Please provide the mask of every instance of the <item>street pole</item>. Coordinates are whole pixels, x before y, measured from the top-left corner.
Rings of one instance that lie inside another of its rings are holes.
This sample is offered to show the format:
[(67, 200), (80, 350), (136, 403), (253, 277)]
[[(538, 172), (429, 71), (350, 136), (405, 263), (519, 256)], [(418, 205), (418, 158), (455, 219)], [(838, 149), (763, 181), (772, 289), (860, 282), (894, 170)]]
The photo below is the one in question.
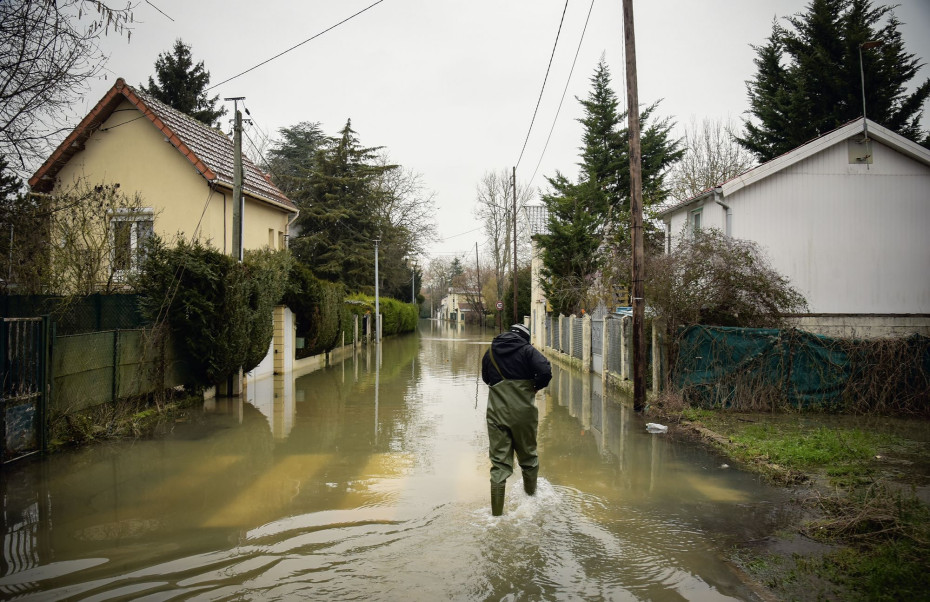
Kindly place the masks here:
[(480, 267), (478, 252), (478, 242), (475, 243), (476, 251), (476, 260), (477, 282), (476, 301), (480, 316), (482, 331), (485, 327), (486, 318), (484, 311), (483, 300), (481, 290)]
[(232, 248), (233, 254), (237, 261), (241, 262), (243, 258), (243, 220), (244, 200), (242, 192), (243, 179), (242, 168), (242, 115), (238, 108), (238, 100), (244, 100), (244, 97), (231, 97), (224, 100), (234, 102), (234, 114), (235, 118), (234, 125), (233, 189), (232, 238)]
[(513, 224), (513, 262), (512, 266), (513, 274), (513, 324), (518, 323), (518, 308), (517, 301), (518, 297), (517, 290), (517, 197), (515, 173), (515, 167), (513, 167), (512, 176), (513, 198), (513, 214), (512, 218)]
[(378, 245), (381, 239), (375, 239), (375, 319), (374, 330), (376, 343), (380, 343), (380, 330), (379, 326), (380, 320), (379, 293), (378, 252)]
[(645, 383), (644, 292), (644, 266), (643, 213), (640, 132), (635, 46), (635, 38), (632, 0), (622, 0), (623, 12), (627, 83), (627, 96), (630, 142), (631, 202), (632, 263), (633, 311), (632, 321), (633, 329), (633, 351), (634, 411), (644, 411), (646, 398)]

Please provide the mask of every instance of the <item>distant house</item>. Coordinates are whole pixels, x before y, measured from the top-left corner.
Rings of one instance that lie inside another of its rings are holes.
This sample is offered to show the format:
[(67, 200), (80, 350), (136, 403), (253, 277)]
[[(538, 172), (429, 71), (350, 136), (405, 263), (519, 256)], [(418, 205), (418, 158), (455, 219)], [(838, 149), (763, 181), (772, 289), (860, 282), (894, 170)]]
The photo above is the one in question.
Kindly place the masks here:
[(477, 321), (479, 308), (474, 306), (478, 303), (480, 296), (476, 293), (463, 290), (457, 290), (449, 289), (448, 294), (440, 300), (439, 319), (456, 322)]
[(757, 242), (773, 264), (807, 299), (811, 314), (796, 317), (797, 326), (816, 333), (851, 336), (877, 336), (915, 332), (930, 334), (930, 151), (873, 122), (858, 119), (698, 195), (667, 208), (658, 214), (665, 224), (667, 251), (696, 229), (714, 227), (733, 237)]
[[(109, 226), (115, 243), (111, 270), (135, 269), (136, 249), (151, 231), (170, 241), (179, 234), (188, 240), (196, 239), (232, 255), (234, 149), (232, 141), (224, 134), (158, 101), (120, 78), (30, 179), (29, 184), (34, 193), (58, 193), (67, 191), (82, 181), (91, 184), (118, 184), (124, 194), (140, 194), (144, 207), (113, 214)], [(247, 158), (243, 159), (243, 249), (285, 249), (289, 226), (297, 216), (297, 207)]]

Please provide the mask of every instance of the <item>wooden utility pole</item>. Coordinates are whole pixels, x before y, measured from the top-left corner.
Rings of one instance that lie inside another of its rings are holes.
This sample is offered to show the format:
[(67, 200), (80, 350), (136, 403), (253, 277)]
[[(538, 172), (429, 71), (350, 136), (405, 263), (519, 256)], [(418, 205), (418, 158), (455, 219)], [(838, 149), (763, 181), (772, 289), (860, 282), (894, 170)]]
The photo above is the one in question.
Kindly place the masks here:
[(233, 165), (234, 169), (233, 180), (232, 248), (234, 256), (240, 263), (243, 259), (243, 208), (244, 200), (242, 192), (243, 179), (242, 168), (242, 115), (238, 108), (238, 100), (244, 100), (244, 97), (231, 97), (224, 100), (234, 102), (234, 150)]
[(632, 258), (633, 360), (634, 411), (642, 411), (645, 407), (646, 392), (645, 388), (644, 285), (644, 245), (640, 126), (638, 102), (633, 5), (632, 0), (622, 0), (625, 44), (627, 97), (630, 141), (631, 207)]
[(485, 309), (483, 303), (483, 299), (481, 291), (480, 265), (478, 253), (478, 243), (475, 241), (476, 253), (476, 260), (477, 282), (476, 301), (480, 316), (481, 326), (484, 330), (486, 320), (485, 313)]
[(513, 200), (513, 213), (512, 217), (513, 225), (513, 262), (512, 266), (513, 276), (513, 324), (519, 323), (518, 316), (518, 306), (517, 301), (518, 297), (517, 288), (517, 196), (515, 172), (515, 167), (513, 167), (512, 176)]

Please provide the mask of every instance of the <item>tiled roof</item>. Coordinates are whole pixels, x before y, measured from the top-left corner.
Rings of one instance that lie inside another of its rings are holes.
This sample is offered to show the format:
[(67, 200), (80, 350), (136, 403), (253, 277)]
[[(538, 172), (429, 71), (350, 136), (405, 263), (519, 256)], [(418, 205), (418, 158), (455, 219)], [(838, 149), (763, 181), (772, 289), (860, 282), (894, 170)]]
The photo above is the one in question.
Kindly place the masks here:
[[(45, 192), (51, 189), (56, 175), (72, 156), (84, 148), (84, 143), (102, 124), (123, 101), (127, 100), (136, 106), (194, 166), (205, 179), (231, 187), (233, 182), (233, 141), (220, 131), (172, 108), (144, 92), (126, 84), (120, 77), (113, 87), (46, 161), (29, 181), (31, 188)], [(271, 183), (264, 173), (243, 155), (243, 191), (251, 196), (280, 205), (290, 210), (296, 210), (296, 205)]]

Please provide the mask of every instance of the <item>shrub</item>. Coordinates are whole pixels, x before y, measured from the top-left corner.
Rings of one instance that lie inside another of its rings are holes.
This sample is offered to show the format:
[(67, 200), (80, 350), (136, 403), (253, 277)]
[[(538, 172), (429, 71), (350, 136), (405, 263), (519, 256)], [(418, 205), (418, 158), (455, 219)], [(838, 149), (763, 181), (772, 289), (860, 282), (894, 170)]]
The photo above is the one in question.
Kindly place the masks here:
[(770, 264), (761, 249), (753, 242), (729, 237), (714, 229), (705, 229), (683, 238), (672, 253), (651, 258), (647, 267), (646, 295), (648, 302), (658, 315), (666, 319), (668, 331), (675, 334), (683, 327), (692, 325), (749, 327), (754, 328), (775, 328), (783, 326), (783, 314), (805, 311), (806, 303), (804, 297), (791, 286), (789, 280), (777, 272)]
[(295, 261), (290, 267), (287, 291), (284, 297), (284, 303), (294, 312), (297, 326), (297, 336), (305, 339), (305, 347), (296, 351), (298, 357), (307, 357), (333, 349), (339, 341), (344, 320), (342, 314), (342, 303), (344, 296), (344, 288), (342, 284), (329, 282), (316, 278), (308, 267), (301, 263)]
[(285, 289), (285, 277), (291, 262), (288, 252), (259, 251), (247, 253), (244, 263), (239, 264), (232, 258), (197, 242), (189, 243), (182, 240), (173, 248), (168, 248), (157, 238), (151, 245), (139, 275), (133, 281), (133, 286), (140, 295), (140, 309), (144, 317), (157, 324), (167, 322), (173, 335), (188, 353), (194, 387), (205, 387), (222, 381), (242, 367), (245, 371), (254, 368), (266, 354), (272, 338), (272, 309), (281, 299)]

